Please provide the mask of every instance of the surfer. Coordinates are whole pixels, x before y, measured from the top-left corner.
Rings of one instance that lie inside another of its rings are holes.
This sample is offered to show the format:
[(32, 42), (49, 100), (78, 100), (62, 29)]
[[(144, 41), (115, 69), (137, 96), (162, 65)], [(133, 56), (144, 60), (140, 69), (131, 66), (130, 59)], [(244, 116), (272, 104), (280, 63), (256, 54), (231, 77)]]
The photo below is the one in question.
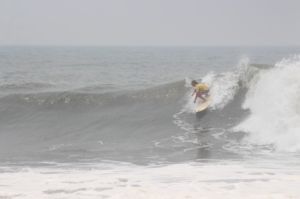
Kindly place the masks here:
[(201, 83), (196, 82), (198, 81), (192, 80), (191, 84), (194, 88), (194, 93), (193, 91), (192, 97), (195, 93), (195, 97), (194, 102), (195, 104), (198, 97), (202, 99), (204, 103), (207, 99), (205, 98), (208, 97), (209, 88), (206, 84), (201, 82)]

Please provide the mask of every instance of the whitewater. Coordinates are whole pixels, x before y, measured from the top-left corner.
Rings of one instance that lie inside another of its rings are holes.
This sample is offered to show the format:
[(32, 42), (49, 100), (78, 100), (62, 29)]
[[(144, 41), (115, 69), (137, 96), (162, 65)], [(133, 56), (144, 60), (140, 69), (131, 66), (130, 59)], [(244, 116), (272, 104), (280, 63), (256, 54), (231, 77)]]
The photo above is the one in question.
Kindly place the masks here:
[[(50, 47), (0, 47), (0, 198), (242, 198), (299, 198), (300, 172), (300, 63), (300, 48), (225, 47)], [(209, 109), (203, 113), (196, 115), (190, 83), (192, 79), (201, 80), (209, 85), (213, 100)]]

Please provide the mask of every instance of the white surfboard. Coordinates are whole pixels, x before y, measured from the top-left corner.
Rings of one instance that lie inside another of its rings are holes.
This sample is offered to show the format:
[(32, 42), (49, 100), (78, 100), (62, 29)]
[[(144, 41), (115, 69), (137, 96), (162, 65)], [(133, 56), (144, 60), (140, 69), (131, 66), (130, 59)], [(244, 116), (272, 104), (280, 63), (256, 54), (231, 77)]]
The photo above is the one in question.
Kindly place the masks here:
[(206, 110), (208, 108), (212, 101), (212, 97), (210, 95), (205, 102), (202, 102), (201, 99), (197, 106), (195, 111), (198, 113), (199, 112)]

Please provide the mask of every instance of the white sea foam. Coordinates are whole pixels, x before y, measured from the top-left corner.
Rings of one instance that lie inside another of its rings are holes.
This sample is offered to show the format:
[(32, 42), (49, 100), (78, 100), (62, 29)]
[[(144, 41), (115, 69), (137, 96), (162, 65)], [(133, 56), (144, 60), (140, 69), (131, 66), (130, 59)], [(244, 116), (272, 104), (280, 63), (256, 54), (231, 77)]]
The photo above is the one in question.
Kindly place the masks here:
[(252, 81), (243, 106), (244, 109), (249, 109), (251, 112), (250, 116), (243, 122), (233, 129), (237, 131), (244, 131), (249, 133), (249, 135), (245, 141), (257, 144), (270, 144), (274, 146), (276, 150), (283, 151), (300, 151), (300, 56), (296, 56), (291, 58), (282, 60), (276, 64), (274, 68), (260, 71), (256, 79)]
[(151, 199), (177, 199), (188, 198), (192, 199), (205, 198), (275, 198), (296, 198), (300, 195), (299, 184), (300, 176), (299, 167), (289, 167), (288, 171), (284, 165), (281, 169), (280, 164), (268, 163), (264, 166), (260, 160), (259, 166), (255, 163), (225, 161), (223, 162), (199, 163), (190, 163), (160, 166), (138, 166), (129, 164), (89, 166), (76, 168), (76, 166), (67, 165), (62, 168), (25, 168), (21, 169), (1, 168), (0, 179), (0, 198), (21, 198), (28, 199), (37, 198), (41, 199), (46, 198), (86, 198), (90, 199), (97, 198), (108, 198), (119, 199), (128, 198)]

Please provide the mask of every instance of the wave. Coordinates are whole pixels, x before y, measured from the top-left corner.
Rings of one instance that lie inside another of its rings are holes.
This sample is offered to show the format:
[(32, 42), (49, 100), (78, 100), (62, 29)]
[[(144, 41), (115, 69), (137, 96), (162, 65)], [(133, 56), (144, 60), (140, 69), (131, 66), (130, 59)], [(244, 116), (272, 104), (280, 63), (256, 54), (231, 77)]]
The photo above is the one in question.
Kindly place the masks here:
[[(169, 137), (181, 131), (172, 124), (172, 116), (180, 106), (180, 100), (185, 92), (184, 81), (179, 81), (147, 89), (104, 93), (86, 93), (73, 91), (63, 92), (41, 92), (22, 94), (11, 94), (0, 98), (0, 112), (2, 116), (0, 119), (1, 132), (0, 137), (0, 158), (19, 157), (17, 158), (35, 157), (39, 159), (50, 158), (67, 160), (69, 158), (91, 158), (100, 157), (106, 159), (128, 159), (134, 154), (144, 157), (153, 156), (153, 143), (165, 137)], [(159, 149), (168, 151), (173, 149)]]
[[(300, 56), (293, 57), (284, 59), (273, 66), (250, 64), (248, 58), (242, 59), (235, 70), (217, 74), (213, 72), (211, 72), (201, 79), (210, 86), (213, 102), (209, 111), (198, 121), (193, 120), (189, 115), (195, 110), (195, 106), (190, 96), (191, 91), (184, 96), (185, 103), (180, 112), (174, 116), (176, 124), (185, 131), (192, 133), (200, 133), (207, 129), (220, 129), (216, 131), (208, 130), (212, 134), (224, 133), (223, 138), (230, 137), (227, 143), (223, 143), (224, 148), (240, 153), (246, 150), (253, 151), (264, 151), (295, 152), (300, 151), (300, 60)], [(239, 133), (238, 139), (230, 136), (235, 133)], [(186, 83), (187, 87), (190, 81), (189, 78)]]
[(235, 131), (243, 131), (248, 133), (246, 141), (254, 144), (271, 145), (273, 146), (275, 150), (292, 152), (300, 150), (300, 68), (300, 56), (293, 56), (295, 57), (288, 58), (276, 63), (274, 67), (267, 70), (261, 70), (251, 82), (243, 107), (245, 109), (249, 109), (251, 113), (247, 119), (234, 128)]
[[(249, 63), (249, 59), (243, 58), (234, 70), (221, 73), (210, 72), (201, 79), (209, 85), (213, 101), (210, 109), (200, 118), (195, 117), (194, 110), (195, 105), (192, 101), (191, 94), (192, 90), (189, 79), (138, 90), (125, 90), (106, 92), (98, 92), (95, 87), (64, 91), (42, 92), (38, 90), (34, 92), (9, 94), (0, 98), (0, 124), (1, 128), (0, 141), (0, 158), (7, 155), (6, 151), (10, 151), (10, 155), (16, 155), (25, 156), (34, 154), (38, 157), (59, 157), (63, 156), (82, 157), (99, 157), (122, 160), (133, 159), (137, 156), (150, 159), (155, 158), (185, 159), (191, 157), (186, 152), (195, 153), (195, 148), (202, 148), (207, 145), (220, 156), (224, 155), (224, 151), (242, 147), (249, 143), (252, 147), (256, 144), (266, 145), (273, 144), (278, 150), (292, 151), (299, 150), (300, 137), (298, 136), (300, 120), (299, 98), (300, 61), (288, 59), (278, 63), (273, 67), (259, 67)], [(228, 146), (233, 142), (235, 146)], [(203, 143), (206, 138), (207, 143)]]

